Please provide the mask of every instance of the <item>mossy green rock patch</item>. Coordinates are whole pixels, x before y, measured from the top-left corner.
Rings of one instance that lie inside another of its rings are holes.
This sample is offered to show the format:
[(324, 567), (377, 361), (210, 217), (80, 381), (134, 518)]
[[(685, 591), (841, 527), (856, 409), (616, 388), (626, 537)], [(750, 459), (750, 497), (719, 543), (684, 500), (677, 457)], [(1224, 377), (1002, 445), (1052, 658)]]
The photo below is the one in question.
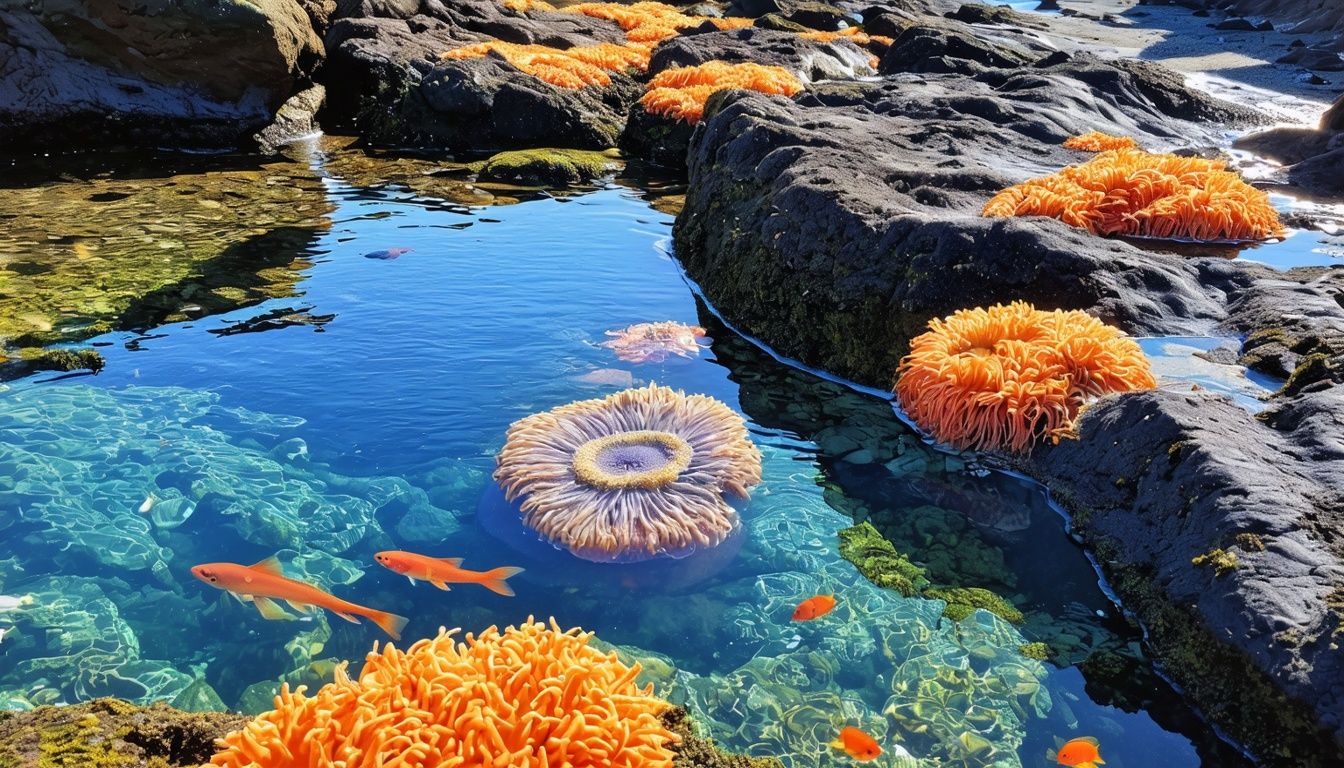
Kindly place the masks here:
[(864, 576), (880, 587), (892, 589), (907, 597), (917, 595), (930, 585), (924, 570), (901, 553), (869, 523), (865, 521), (857, 525), (838, 531), (840, 555), (853, 563)]
[(562, 149), (530, 149), (501, 152), (489, 158), (480, 165), (479, 178), (490, 180), (547, 185), (579, 184), (588, 182), (621, 168), (617, 154), (586, 150)]
[(45, 706), (26, 712), (0, 712), (0, 768), (106, 768), (116, 766), (144, 766), (150, 768), (197, 766), (209, 761), (214, 752), (214, 740), (246, 723), (246, 717), (221, 712), (189, 713), (179, 711), (162, 704), (142, 708), (117, 699), (100, 699), (87, 703), (62, 707)]
[(1024, 617), (1020, 610), (1007, 600), (986, 589), (975, 587), (939, 587), (925, 590), (924, 597), (946, 600), (948, 604), (943, 614), (957, 622), (970, 615), (977, 609), (984, 609), (1012, 623), (1021, 623)]

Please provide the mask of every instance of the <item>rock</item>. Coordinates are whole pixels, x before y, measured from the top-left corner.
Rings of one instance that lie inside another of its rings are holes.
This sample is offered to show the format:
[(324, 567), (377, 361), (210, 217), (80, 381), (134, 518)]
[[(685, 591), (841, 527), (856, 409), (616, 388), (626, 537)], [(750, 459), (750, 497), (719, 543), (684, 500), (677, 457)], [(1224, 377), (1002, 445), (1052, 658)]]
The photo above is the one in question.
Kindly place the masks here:
[(273, 152), (281, 146), (295, 139), (313, 134), (319, 130), (316, 119), (317, 112), (321, 109), (325, 99), (325, 88), (320, 85), (315, 85), (291, 96), (278, 110), (272, 123), (253, 136), (254, 141), (264, 152)]
[(1331, 198), (1338, 198), (1344, 195), (1344, 147), (1302, 161), (1287, 169), (1287, 178), (1295, 186), (1311, 194)]
[(1293, 127), (1280, 127), (1240, 137), (1233, 142), (1234, 147), (1279, 163), (1292, 164), (1328, 151), (1333, 137), (1330, 133), (1309, 128)]
[(1238, 18), (1234, 17), (1222, 21), (1214, 25), (1214, 29), (1222, 31), (1257, 31), (1256, 25), (1244, 18)]
[(540, 145), (582, 149), (603, 149), (615, 145), (629, 108), (642, 92), (642, 86), (623, 74), (613, 74), (610, 87), (558, 88), (516, 69), (496, 55), (460, 60), (441, 60), (444, 52), (490, 39), (558, 47), (626, 42), (624, 34), (616, 24), (574, 13), (537, 13), (535, 18), (508, 11), (495, 0), (465, 0), (451, 4), (379, 3), (367, 0), (333, 23), (325, 39), (329, 57), (323, 80), (343, 86), (328, 99), (332, 118), (353, 126), (369, 144), (434, 147), (447, 149), (528, 148)]
[[(1037, 452), (1034, 465), (1058, 497), (1077, 501), (1088, 538), (1114, 570), (1144, 574), (1141, 580), (1117, 579), (1121, 585), (1143, 583), (1158, 597), (1145, 598), (1172, 607), (1184, 618), (1190, 638), (1208, 633), (1236, 651), (1201, 658), (1189, 637), (1177, 643), (1175, 624), (1157, 620), (1163, 609), (1135, 607), (1144, 598), (1120, 593), (1145, 623), (1167, 669), (1213, 719), (1262, 755), (1294, 754), (1294, 765), (1327, 765), (1328, 759), (1297, 761), (1298, 756), (1337, 754), (1344, 741), (1344, 664), (1329, 639), (1342, 628), (1337, 602), (1344, 593), (1344, 566), (1335, 528), (1344, 509), (1344, 388), (1337, 387), (1292, 399), (1275, 409), (1264, 423), (1224, 397), (1205, 392), (1155, 391), (1104, 399), (1079, 421), (1080, 437)], [(1220, 568), (1198, 566), (1221, 547)], [(1316, 717), (1333, 736), (1320, 733)], [(1274, 718), (1269, 728), (1257, 718)]]
[(203, 679), (198, 679), (181, 692), (171, 703), (174, 708), (187, 712), (222, 712), (228, 709), (216, 691)]
[(731, 62), (751, 62), (788, 69), (807, 81), (835, 79), (846, 80), (874, 73), (868, 62), (873, 54), (845, 40), (826, 43), (800, 38), (796, 33), (749, 27), (740, 29), (688, 34), (664, 42), (656, 48), (650, 61), (649, 72), (655, 74), (669, 68), (699, 65), (715, 59)]
[(620, 149), (629, 156), (681, 172), (687, 163), (686, 155), (694, 127), (685, 121), (648, 113), (638, 103), (632, 109), (619, 141)]
[(955, 72), (970, 75), (976, 74), (988, 68), (1008, 69), (1021, 66), (1031, 59), (1028, 53), (1004, 44), (993, 43), (970, 33), (943, 26), (915, 26), (903, 30), (882, 57), (879, 70), (883, 75), (901, 72), (940, 73)]
[(1295, 63), (1309, 70), (1332, 72), (1344, 71), (1344, 58), (1337, 52), (1311, 49), (1306, 49)]
[[(1059, 145), (1069, 135), (1093, 129), (1117, 133), (1196, 137), (1202, 131), (1169, 115), (1241, 114), (1170, 84), (1162, 70), (1119, 68), (1082, 55), (1069, 60), (1031, 73), (995, 70), (972, 78), (936, 74), (884, 83), (817, 84), (793, 103), (740, 92), (723, 94), (695, 135), (689, 156), (690, 186), (684, 211), (674, 229), (677, 252), (687, 270), (731, 321), (791, 357), (874, 386), (887, 386), (910, 337), (922, 330), (927, 320), (967, 306), (1019, 299), (1088, 310), (1133, 332), (1176, 333), (1206, 329), (1225, 316), (1223, 293), (1248, 280), (1239, 266), (1220, 259), (1167, 258), (1081, 232), (1051, 220), (989, 220), (978, 215), (981, 205), (996, 190), (1074, 161)], [(1109, 104), (1105, 118), (1092, 112), (1091, 97)], [(807, 322), (807, 317), (827, 317), (827, 323)]]
[(551, 149), (532, 149), (498, 153), (482, 163), (479, 173), (481, 179), (551, 186), (588, 183), (621, 167), (617, 157), (609, 153), (581, 150)]
[(26, 712), (0, 712), (0, 766), (85, 766), (89, 768), (124, 765), (175, 767), (187, 768), (207, 763), (215, 751), (215, 740), (245, 725), (246, 717), (222, 712), (192, 713), (177, 711), (163, 704), (139, 707), (117, 699), (100, 699), (86, 703), (59, 707), (45, 706)]
[(1322, 131), (1328, 131), (1337, 132), (1344, 131), (1344, 95), (1343, 93), (1323, 114), (1318, 127)]
[(207, 4), (165, 0), (148, 13), (131, 0), (114, 0), (98, 4), (71, 2), (8, 4), (0, 11), (0, 131), (0, 144), (8, 151), (68, 148), (163, 147), (234, 148), (247, 145), (251, 136), (267, 125), (285, 101), (301, 89), (324, 53), (322, 43), (313, 30), (307, 12), (294, 0), (228, 0)]

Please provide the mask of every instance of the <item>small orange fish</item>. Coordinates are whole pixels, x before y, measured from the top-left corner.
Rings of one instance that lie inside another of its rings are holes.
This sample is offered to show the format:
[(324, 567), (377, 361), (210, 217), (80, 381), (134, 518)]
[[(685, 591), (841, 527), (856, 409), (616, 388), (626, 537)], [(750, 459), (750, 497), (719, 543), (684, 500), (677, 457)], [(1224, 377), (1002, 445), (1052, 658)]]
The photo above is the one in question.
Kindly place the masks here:
[(194, 566), (191, 571), (194, 576), (210, 585), (223, 590), (246, 602), (252, 602), (264, 618), (272, 621), (294, 618), (278, 606), (273, 600), (282, 600), (301, 613), (309, 613), (316, 608), (323, 608), (352, 623), (360, 624), (356, 616), (368, 618), (395, 640), (399, 640), (401, 631), (409, 621), (405, 617), (365, 607), (342, 600), (316, 587), (284, 576), (280, 563), (274, 556), (251, 566), (229, 563), (211, 563)]
[(816, 619), (829, 613), (836, 606), (836, 598), (831, 595), (817, 595), (801, 602), (795, 609), (792, 615), (792, 621), (806, 621)]
[(1079, 737), (1066, 742), (1057, 753), (1056, 760), (1059, 765), (1074, 768), (1096, 768), (1096, 766), (1105, 764), (1099, 753), (1099, 741), (1092, 737)]
[(522, 568), (505, 566), (482, 572), (469, 571), (459, 567), (464, 560), (460, 558), (435, 558), (404, 551), (383, 551), (374, 555), (377, 562), (395, 572), (407, 576), (413, 584), (418, 579), (422, 579), (445, 591), (449, 590), (448, 583), (476, 583), (504, 596), (514, 596), (514, 592), (505, 581), (524, 570)]
[(882, 750), (877, 741), (860, 729), (850, 726), (846, 726), (841, 730), (838, 738), (830, 743), (831, 747), (843, 751), (856, 761), (867, 762), (875, 759), (882, 754)]

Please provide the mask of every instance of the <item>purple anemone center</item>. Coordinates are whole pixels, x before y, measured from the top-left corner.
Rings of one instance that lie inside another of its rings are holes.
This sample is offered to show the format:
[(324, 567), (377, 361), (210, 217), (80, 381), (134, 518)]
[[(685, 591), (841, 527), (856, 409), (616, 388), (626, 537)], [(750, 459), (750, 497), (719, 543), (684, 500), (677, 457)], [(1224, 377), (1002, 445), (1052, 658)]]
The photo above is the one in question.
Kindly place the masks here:
[(662, 445), (643, 443), (609, 445), (601, 450), (596, 458), (597, 465), (605, 472), (613, 474), (626, 474), (643, 472), (663, 467), (672, 460), (671, 452)]

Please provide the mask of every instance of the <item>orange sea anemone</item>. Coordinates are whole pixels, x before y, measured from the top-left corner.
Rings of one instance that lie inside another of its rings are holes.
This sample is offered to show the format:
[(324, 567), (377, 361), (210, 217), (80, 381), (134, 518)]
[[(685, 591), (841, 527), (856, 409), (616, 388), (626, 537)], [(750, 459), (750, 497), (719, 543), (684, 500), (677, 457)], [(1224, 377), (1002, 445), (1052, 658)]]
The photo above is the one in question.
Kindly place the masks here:
[(1124, 149), (1103, 152), (1085, 163), (1068, 167), (1050, 176), (1030, 180), (1001, 191), (985, 204), (982, 215), (994, 217), (1047, 215), (1100, 235), (1122, 235), (1202, 241), (1250, 241), (1284, 236), (1284, 229), (1266, 194), (1247, 184), (1220, 161)]
[(896, 390), (902, 408), (917, 424), (941, 442), (960, 448), (1024, 451), (1040, 439), (1056, 439), (1069, 433), (1081, 406), (1091, 398), (1110, 393), (1149, 389), (1157, 385), (1147, 359), (1134, 339), (1080, 311), (1041, 311), (1022, 301), (1004, 305), (961, 310), (946, 318), (930, 320), (929, 331), (912, 340), (910, 353), (900, 362)]
[(858, 27), (848, 27), (843, 29), (834, 31), (811, 31), (799, 33), (799, 37), (806, 39), (827, 43), (845, 39), (852, 41), (857, 45), (863, 46), (873, 43), (889, 46), (895, 41), (891, 37), (868, 34)]
[(1116, 136), (1096, 131), (1092, 131), (1087, 133), (1071, 137), (1063, 142), (1064, 148), (1092, 152), (1120, 149), (1131, 149), (1138, 148), (1138, 143), (1132, 137), (1124, 136)]
[(592, 46), (582, 46), (563, 50), (535, 44), (524, 45), (495, 41), (490, 41), (454, 49), (443, 54), (444, 59), (461, 59), (483, 57), (494, 51), (516, 68), (558, 87), (576, 89), (588, 86), (605, 86), (611, 83), (610, 73), (626, 69), (647, 69), (649, 53), (643, 48), (604, 43)]
[(630, 562), (665, 554), (681, 555), (720, 544), (738, 527), (737, 513), (724, 495), (743, 499), (761, 478), (761, 455), (750, 439), (744, 420), (727, 406), (712, 398), (651, 385), (618, 392), (604, 398), (579, 401), (518, 420), (509, 428), (494, 476), (509, 501), (519, 500), (523, 523), (553, 543), (589, 560)]
[(708, 97), (717, 91), (736, 88), (752, 90), (764, 93), (792, 96), (802, 90), (802, 83), (791, 73), (782, 67), (761, 65), (753, 63), (731, 63), (715, 60), (696, 66), (667, 69), (653, 77), (640, 101), (646, 111), (695, 124), (701, 119)]
[(680, 29), (696, 26), (708, 21), (720, 29), (733, 29), (752, 25), (754, 21), (750, 18), (694, 16), (685, 14), (672, 5), (647, 1), (628, 4), (601, 2), (582, 3), (566, 7), (563, 11), (583, 14), (591, 17), (613, 21), (624, 30), (628, 41), (652, 45), (677, 35)]
[(495, 626), (455, 644), (455, 629), (416, 643), (403, 653), (390, 644), (369, 654), (359, 678), (351, 681), (342, 665), (334, 680), (308, 699), (302, 687), (291, 693), (286, 684), (275, 699), (275, 710), (260, 715), (241, 730), (222, 738), (211, 764), (231, 768), (333, 768), (361, 766), (392, 768), (455, 768), (468, 766), (670, 768), (677, 738), (657, 717), (668, 705), (634, 682), (641, 667), (624, 665), (613, 652), (604, 654), (587, 645), (593, 634), (560, 630), (553, 618), (549, 627), (528, 617), (528, 623), (499, 632)]
[(613, 338), (599, 345), (612, 349), (617, 357), (624, 361), (639, 364), (649, 362), (664, 362), (670, 354), (686, 358), (698, 356), (702, 340), (707, 336), (704, 328), (671, 321), (635, 324), (623, 329), (607, 331), (606, 335)]

